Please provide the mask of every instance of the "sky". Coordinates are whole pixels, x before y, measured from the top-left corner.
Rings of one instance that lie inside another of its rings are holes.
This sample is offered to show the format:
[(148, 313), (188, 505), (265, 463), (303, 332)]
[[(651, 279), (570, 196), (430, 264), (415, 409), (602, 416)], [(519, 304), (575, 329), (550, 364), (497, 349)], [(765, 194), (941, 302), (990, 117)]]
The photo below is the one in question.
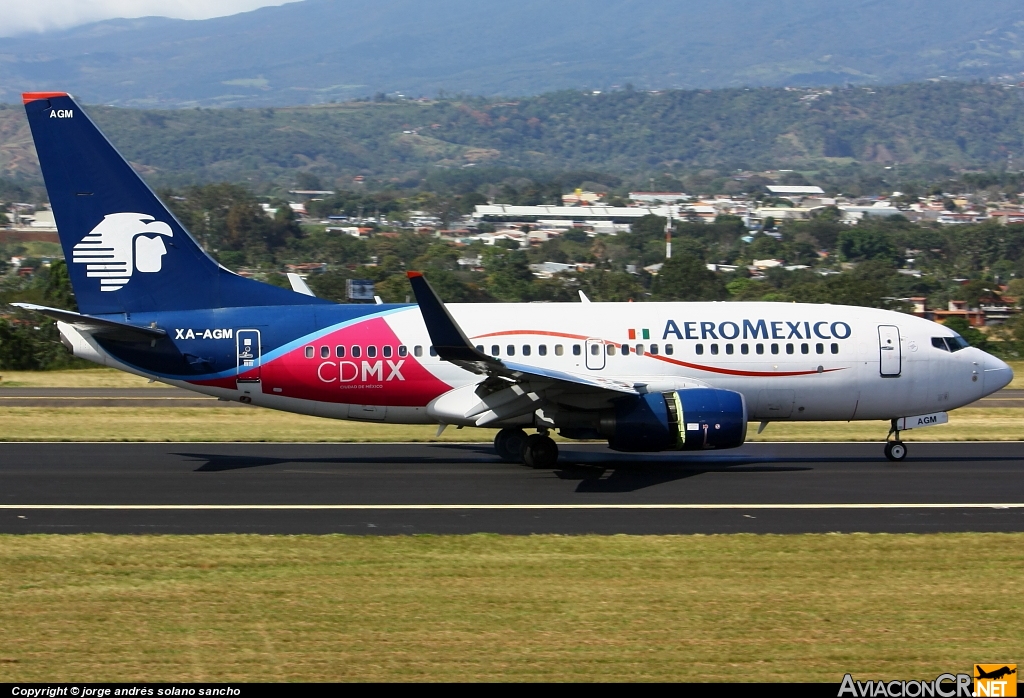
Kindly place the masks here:
[(28, 0), (0, 0), (0, 36), (10, 36), (59, 29), (64, 29), (86, 23), (115, 18), (131, 18), (147, 16), (160, 16), (185, 19), (203, 19), (234, 14), (272, 5), (281, 5), (293, 0)]

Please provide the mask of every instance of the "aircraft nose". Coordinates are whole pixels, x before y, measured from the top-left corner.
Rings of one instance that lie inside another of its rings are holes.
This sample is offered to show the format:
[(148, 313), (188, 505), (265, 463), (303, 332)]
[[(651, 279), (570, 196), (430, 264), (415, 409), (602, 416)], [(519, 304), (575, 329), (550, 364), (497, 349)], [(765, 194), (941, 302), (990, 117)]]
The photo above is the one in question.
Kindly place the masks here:
[(985, 360), (984, 377), (983, 385), (986, 394), (992, 393), (1001, 389), (1010, 383), (1013, 378), (1013, 371), (1005, 362), (991, 355), (987, 355)]

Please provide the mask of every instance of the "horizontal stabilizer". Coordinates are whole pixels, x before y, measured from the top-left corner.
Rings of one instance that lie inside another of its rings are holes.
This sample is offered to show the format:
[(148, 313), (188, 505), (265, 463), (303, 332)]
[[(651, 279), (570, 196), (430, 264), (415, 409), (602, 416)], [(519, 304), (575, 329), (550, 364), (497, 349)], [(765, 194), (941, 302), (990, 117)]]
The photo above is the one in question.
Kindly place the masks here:
[(75, 327), (75, 328), (95, 336), (126, 341), (151, 341), (166, 337), (167, 333), (163, 329), (133, 325), (112, 320), (88, 316), (70, 311), (27, 303), (12, 303), (11, 305), (42, 314)]

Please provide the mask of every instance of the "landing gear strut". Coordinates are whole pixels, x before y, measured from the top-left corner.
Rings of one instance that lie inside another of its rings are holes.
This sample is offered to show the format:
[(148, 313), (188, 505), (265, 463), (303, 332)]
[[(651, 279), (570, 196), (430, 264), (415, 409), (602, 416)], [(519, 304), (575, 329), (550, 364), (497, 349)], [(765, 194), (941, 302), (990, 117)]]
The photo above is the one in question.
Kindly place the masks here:
[(527, 440), (527, 435), (522, 429), (516, 428), (504, 428), (499, 431), (496, 436), (494, 442), (494, 446), (497, 453), (502, 460), (509, 462), (523, 462), (522, 450)]
[[(889, 461), (896, 462), (904, 460), (907, 455), (907, 446), (901, 442), (899, 436), (899, 430), (897, 427), (897, 419), (892, 419), (891, 426), (884, 449), (885, 456)], [(889, 436), (894, 436), (894, 440), (888, 441)]]

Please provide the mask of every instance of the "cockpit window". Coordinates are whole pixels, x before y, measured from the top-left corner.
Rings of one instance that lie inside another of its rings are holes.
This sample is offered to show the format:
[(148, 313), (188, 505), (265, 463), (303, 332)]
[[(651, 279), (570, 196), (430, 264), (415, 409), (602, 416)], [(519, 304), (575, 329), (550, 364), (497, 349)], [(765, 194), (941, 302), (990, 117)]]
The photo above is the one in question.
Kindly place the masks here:
[(956, 352), (962, 349), (964, 349), (970, 346), (968, 342), (958, 335), (954, 335), (953, 337), (947, 337), (946, 342), (951, 352)]
[(931, 340), (933, 347), (940, 349), (944, 351), (955, 352), (959, 351), (970, 346), (959, 334), (952, 337), (933, 337)]

